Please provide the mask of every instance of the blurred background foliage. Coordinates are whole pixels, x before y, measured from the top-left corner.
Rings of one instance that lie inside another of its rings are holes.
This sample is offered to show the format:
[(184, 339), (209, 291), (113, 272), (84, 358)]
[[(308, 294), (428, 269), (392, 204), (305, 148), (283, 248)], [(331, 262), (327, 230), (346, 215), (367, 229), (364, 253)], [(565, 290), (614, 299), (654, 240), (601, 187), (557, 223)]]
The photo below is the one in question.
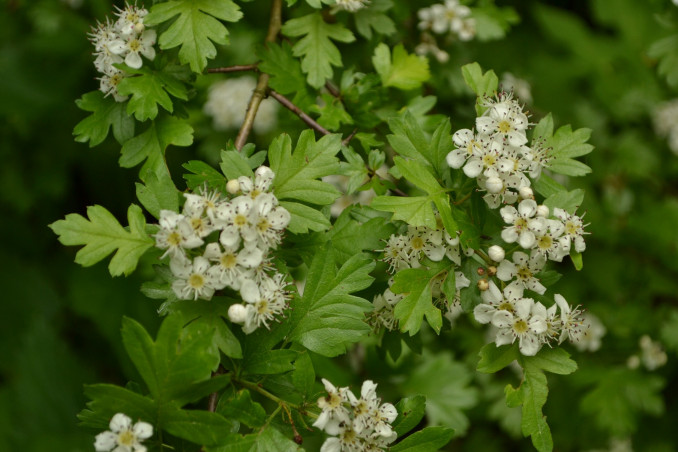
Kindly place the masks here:
[[(534, 122), (551, 110), (557, 123), (592, 128), (595, 151), (584, 159), (594, 174), (567, 183), (587, 190), (584, 207), (589, 232), (583, 270), (577, 274), (565, 263), (559, 270), (567, 273), (555, 290), (599, 317), (608, 331), (595, 354), (571, 350), (581, 369), (567, 378), (550, 378), (551, 393), (545, 409), (557, 450), (608, 450), (677, 451), (675, 427), (678, 405), (678, 158), (652, 124), (658, 108), (678, 95), (678, 7), (668, 0), (498, 1), (499, 6), (512, 6), (520, 18), (503, 40), (458, 42), (442, 47), (451, 55), (448, 63), (431, 62), (433, 77), (427, 94), (439, 97), (434, 113), (451, 115), (453, 130), (469, 127), (474, 116), (471, 95), (464, 89), (459, 66), (474, 61), (500, 75), (507, 72), (530, 83), (533, 102), (528, 104)], [(121, 219), (134, 196), (135, 169), (118, 169), (119, 146), (112, 138), (94, 150), (72, 140), (72, 129), (85, 115), (73, 102), (84, 93), (98, 88), (86, 34), (97, 19), (102, 20), (112, 9), (107, 0), (2, 0), (0, 18), (0, 187), (2, 245), (0, 249), (2, 301), (0, 344), (0, 451), (92, 450), (93, 433), (77, 428), (75, 414), (84, 407), (82, 384), (104, 381), (123, 385), (136, 377), (119, 338), (121, 315), (133, 316), (153, 332), (159, 322), (156, 303), (139, 293), (140, 283), (152, 273), (151, 262), (142, 262), (139, 271), (127, 278), (110, 279), (104, 265), (83, 269), (72, 263), (76, 249), (61, 246), (46, 225), (72, 212), (84, 214), (87, 205), (102, 204)], [(316, 358), (318, 372), (340, 386), (368, 376), (380, 382), (386, 400), (422, 392), (429, 397), (429, 421), (448, 423), (465, 435), (454, 441), (449, 450), (532, 450), (528, 440), (521, 440), (518, 410), (504, 407), (503, 386), (518, 379), (507, 370), (497, 378), (475, 373), (476, 353), (483, 343), (472, 323), (462, 320), (437, 340), (425, 331), (421, 338), (430, 351), (421, 355), (406, 353), (394, 363), (369, 344), (336, 361)], [(213, 79), (201, 79), (194, 106), (196, 145), (167, 154), (176, 176), (180, 163), (193, 158), (212, 159), (236, 132), (215, 132), (201, 111), (205, 88)], [(258, 1), (244, 4), (245, 20), (230, 28), (232, 43), (213, 65), (253, 63), (252, 46), (262, 40), (266, 18)], [(644, 334), (662, 343), (668, 355), (668, 364), (655, 370), (627, 365), (629, 357), (640, 354), (639, 340)], [(389, 43), (404, 41), (410, 52), (417, 43), (416, 19), (397, 1), (391, 15), (399, 25)], [(277, 131), (296, 133), (303, 127), (297, 118), (281, 110)], [(370, 69), (369, 53), (344, 54), (345, 64)], [(255, 136), (258, 146), (265, 148), (271, 135)], [(176, 177), (178, 188), (186, 186)]]

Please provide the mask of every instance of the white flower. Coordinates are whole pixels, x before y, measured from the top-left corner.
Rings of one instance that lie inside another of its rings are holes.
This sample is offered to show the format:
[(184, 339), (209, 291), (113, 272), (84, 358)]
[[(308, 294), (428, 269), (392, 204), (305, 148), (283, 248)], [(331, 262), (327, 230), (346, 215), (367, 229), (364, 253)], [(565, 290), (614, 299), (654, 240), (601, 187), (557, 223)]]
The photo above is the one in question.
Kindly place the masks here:
[[(225, 130), (239, 128), (244, 120), (244, 116), (251, 96), (256, 86), (256, 80), (252, 77), (247, 76), (238, 78), (231, 78), (213, 83), (209, 89), (206, 103), (203, 108), (204, 113), (213, 118), (213, 125), (216, 130)], [(277, 126), (277, 114), (279, 107), (276, 101), (267, 98), (262, 101), (259, 107), (253, 126), (254, 131), (258, 133), (266, 133)]]
[(529, 249), (535, 244), (535, 233), (528, 227), (530, 221), (535, 215), (537, 211), (537, 205), (535, 201), (531, 199), (525, 199), (518, 204), (518, 209), (512, 206), (506, 206), (500, 209), (500, 214), (505, 222), (512, 225), (503, 229), (501, 235), (502, 239), (508, 243), (513, 243), (517, 241), (522, 248)]
[[(254, 211), (257, 217), (253, 219), (254, 223), (254, 227), (258, 241), (258, 246), (265, 249), (272, 248), (276, 248), (282, 239), (282, 235), (285, 229), (289, 224), (291, 217), (290, 213), (282, 206), (275, 206), (277, 200), (273, 194), (266, 193), (259, 196), (255, 202)], [(266, 202), (270, 197), (270, 201)]]
[(317, 404), (322, 411), (316, 420), (312, 425), (333, 435), (338, 433), (340, 429), (340, 424), (351, 424), (350, 418), (348, 410), (343, 405), (348, 402), (347, 392), (349, 388), (337, 388), (330, 382), (323, 378), (322, 382), (328, 394), (326, 397), (322, 397), (317, 400)]
[(201, 256), (195, 257), (193, 261), (181, 255), (171, 258), (170, 265), (173, 275), (178, 278), (172, 283), (172, 288), (178, 298), (186, 300), (192, 299), (196, 300), (199, 298), (209, 300), (213, 295), (218, 282), (212, 273), (207, 271), (210, 269), (209, 261), (205, 258)]
[(393, 273), (405, 268), (409, 268), (409, 256), (411, 252), (410, 244), (405, 235), (404, 236), (392, 234), (389, 238), (383, 250), (384, 254), (384, 261), (389, 264), (389, 272)]
[(237, 246), (224, 246), (223, 252), (220, 248), (218, 243), (209, 243), (205, 249), (204, 257), (218, 264), (210, 268), (209, 272), (217, 289), (229, 287), (235, 290), (239, 290), (243, 281), (250, 278), (253, 272), (252, 269), (260, 265), (263, 259), (263, 252), (257, 248), (248, 248), (246, 247), (241, 249)]
[(651, 371), (656, 369), (666, 364), (667, 360), (667, 356), (662, 348), (660, 343), (653, 341), (648, 335), (644, 335), (640, 338), (639, 343), (641, 350), (641, 354), (640, 359), (646, 368)]
[(204, 242), (196, 233), (189, 221), (185, 216), (169, 210), (161, 210), (159, 221), (160, 229), (155, 236), (156, 246), (161, 249), (168, 249), (162, 257), (163, 258), (167, 255), (175, 256), (185, 256), (185, 249), (192, 249), (201, 246)]
[(424, 8), (418, 11), (418, 16), (420, 20), (419, 29), (429, 29), (438, 34), (444, 34), (450, 32), (457, 33), (462, 40), (467, 40), (470, 32), (469, 25), (464, 23), (464, 19), (471, 15), (471, 10), (466, 6), (460, 5), (458, 0), (445, 0), (445, 4), (436, 4), (432, 5), (428, 8)]
[(124, 57), (125, 64), (131, 68), (138, 69), (142, 67), (143, 63), (141, 56), (142, 55), (152, 61), (155, 57), (156, 53), (154, 47), (156, 40), (156, 30), (146, 30), (140, 36), (131, 35), (125, 40), (117, 40), (110, 43), (110, 48), (111, 52)]
[(580, 253), (585, 251), (586, 246), (583, 235), (587, 234), (583, 229), (586, 225), (583, 224), (582, 218), (574, 214), (570, 214), (564, 210), (559, 208), (554, 208), (554, 214), (558, 219), (562, 221), (564, 228), (564, 232), (563, 236), (570, 240), (574, 241), (575, 251)]
[(514, 93), (519, 99), (528, 104), (532, 102), (531, 86), (526, 80), (518, 78), (506, 71), (502, 76), (500, 85), (502, 90)]
[(488, 289), (481, 293), (481, 297), (484, 302), (478, 305), (474, 308), (474, 316), (477, 322), (484, 324), (490, 323), (496, 312), (500, 311), (504, 311), (512, 313), (516, 312), (516, 303), (523, 298), (523, 288), (519, 286), (510, 286), (505, 287), (503, 293), (499, 290), (494, 281), (490, 281)]
[(221, 225), (222, 231), (220, 235), (220, 242), (225, 246), (237, 246), (240, 242), (241, 238), (248, 242), (251, 242), (257, 239), (257, 235), (254, 212), (252, 210), (254, 202), (249, 196), (240, 196), (227, 203), (222, 204), (217, 208), (215, 216), (217, 224)]
[(513, 262), (505, 260), (500, 263), (497, 269), (497, 277), (503, 281), (510, 281), (516, 277), (516, 281), (510, 284), (517, 284), (526, 289), (531, 290), (541, 295), (547, 290), (534, 275), (540, 272), (543, 268), (546, 261), (543, 256), (538, 253), (534, 253), (529, 257), (524, 253), (517, 251), (513, 253)]
[(564, 231), (564, 225), (559, 221), (540, 217), (530, 220), (528, 226), (531, 232), (533, 232), (535, 237), (534, 248), (537, 252), (551, 260), (560, 262), (564, 256), (569, 253), (569, 240), (564, 236), (561, 241), (560, 239)]
[(578, 308), (572, 309), (562, 295), (556, 293), (553, 298), (560, 309), (561, 317), (561, 321), (560, 326), (562, 330), (559, 342), (560, 344), (569, 337), (572, 341), (576, 341), (582, 333), (584, 329), (583, 324), (582, 313)]
[(117, 15), (118, 19), (115, 24), (116, 29), (122, 36), (129, 36), (143, 32), (144, 28), (143, 19), (149, 13), (146, 9), (137, 7), (136, 5), (130, 5), (128, 3), (124, 9), (118, 9)]
[(243, 326), (243, 332), (250, 334), (262, 325), (269, 329), (269, 322), (275, 319), (275, 317), (282, 314), (287, 306), (285, 293), (280, 286), (280, 284), (269, 278), (258, 284), (252, 280), (244, 280), (241, 285), (240, 290), (241, 295), (246, 304), (248, 315)]
[(345, 10), (351, 12), (355, 12), (366, 7), (370, 2), (369, 0), (336, 0), (335, 7), (333, 10), (334, 13), (338, 10)]
[(140, 443), (153, 435), (153, 425), (140, 421), (132, 425), (132, 421), (129, 417), (122, 413), (117, 413), (113, 417), (109, 425), (110, 431), (106, 431), (97, 435), (95, 440), (94, 447), (97, 452), (106, 452), (110, 451), (121, 452), (146, 452), (147, 448)]
[(575, 334), (570, 336), (571, 341), (579, 351), (588, 351), (593, 352), (599, 349), (601, 345), (601, 339), (606, 333), (606, 328), (598, 318), (589, 312), (587, 312), (582, 314), (581, 327), (575, 331)]
[(393, 314), (394, 305), (386, 301), (384, 295), (378, 293), (373, 300), (373, 311), (370, 318), (370, 324), (376, 329), (382, 326), (391, 331), (396, 329), (398, 323)]
[(540, 334), (546, 331), (547, 327), (545, 318), (541, 315), (532, 312), (534, 303), (533, 299), (521, 298), (515, 302), (515, 313), (503, 310), (497, 311), (492, 318), (492, 324), (499, 329), (496, 336), (495, 342), (497, 346), (513, 343), (518, 337), (520, 352), (526, 356), (535, 356), (543, 344), (540, 338)]
[(497, 135), (506, 138), (509, 144), (513, 146), (522, 146), (527, 142), (526, 131), (529, 124), (528, 118), (523, 112), (519, 104), (511, 99), (510, 96), (504, 94), (501, 101), (491, 103), (490, 108), (486, 111), (484, 115), (476, 119), (476, 127), (478, 131), (493, 136)]
[(457, 169), (463, 167), (468, 158), (479, 152), (482, 147), (489, 145), (490, 139), (488, 135), (475, 135), (473, 131), (469, 129), (459, 129), (453, 135), (453, 141), (457, 148), (449, 152), (446, 157), (447, 164), (452, 168)]
[(446, 250), (442, 243), (442, 231), (433, 230), (425, 227), (417, 227), (409, 226), (408, 231), (407, 238), (410, 251), (410, 258), (409, 263), (411, 267), (415, 268), (420, 266), (419, 262), (422, 257), (422, 253), (431, 260), (438, 262), (444, 258)]
[(99, 78), (100, 82), (100, 89), (106, 96), (111, 95), (118, 102), (123, 102), (128, 99), (129, 96), (123, 96), (119, 94), (118, 89), (118, 85), (126, 76), (124, 72), (117, 69), (111, 66), (111, 69), (101, 77)]

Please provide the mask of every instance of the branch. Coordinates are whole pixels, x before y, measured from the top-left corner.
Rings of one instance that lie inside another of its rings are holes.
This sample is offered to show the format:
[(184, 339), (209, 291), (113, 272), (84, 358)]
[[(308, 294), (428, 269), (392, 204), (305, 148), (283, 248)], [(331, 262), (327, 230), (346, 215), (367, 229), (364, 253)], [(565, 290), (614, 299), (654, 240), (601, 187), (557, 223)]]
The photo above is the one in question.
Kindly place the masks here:
[(269, 94), (285, 107), (294, 113), (298, 116), (310, 127), (324, 135), (330, 134), (331, 132), (324, 128), (288, 99), (279, 93), (273, 90), (270, 90)]
[(349, 136), (342, 140), (342, 144), (343, 146), (347, 146), (349, 143), (351, 141), (358, 131), (358, 130), (356, 127), (351, 133)]
[(207, 69), (207, 73), (229, 73), (234, 72), (253, 71), (257, 70), (257, 64), (251, 64), (249, 65), (236, 65), (227, 67), (209, 68)]
[[(239, 131), (235, 141), (235, 146), (237, 150), (241, 150), (246, 143), (254, 122), (259, 107), (265, 95), (268, 88), (269, 75), (262, 72), (259, 76), (256, 88), (254, 90), (248, 106), (244, 121)], [(265, 43), (273, 42), (276, 40), (281, 28), (282, 21), (281, 17), (282, 5), (282, 0), (272, 0), (271, 13), (267, 35), (265, 39)]]

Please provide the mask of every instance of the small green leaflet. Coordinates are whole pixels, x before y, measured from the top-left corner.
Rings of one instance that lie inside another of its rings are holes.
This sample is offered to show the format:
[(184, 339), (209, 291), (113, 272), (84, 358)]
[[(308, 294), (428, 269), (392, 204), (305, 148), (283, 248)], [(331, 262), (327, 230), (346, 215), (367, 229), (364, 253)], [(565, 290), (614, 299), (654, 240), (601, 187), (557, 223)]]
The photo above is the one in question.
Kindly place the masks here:
[(217, 189), (223, 192), (226, 191), (227, 180), (224, 175), (203, 161), (195, 160), (191, 160), (182, 165), (183, 168), (190, 172), (183, 175), (183, 177), (186, 181), (187, 187), (191, 190), (195, 190), (202, 186), (205, 184), (211, 189)]
[(342, 101), (328, 93), (321, 93), (322, 105), (312, 105), (310, 109), (312, 111), (321, 114), (317, 121), (320, 125), (331, 131), (336, 131), (340, 128), (342, 124), (353, 124), (354, 122), (350, 115), (346, 112)]
[(426, 452), (438, 450), (447, 444), (453, 438), (455, 431), (450, 428), (439, 426), (434, 427), (428, 427), (416, 432), (389, 448), (390, 452)]
[(383, 13), (393, 6), (392, 0), (372, 0), (367, 8), (360, 9), (354, 13), (356, 28), (359, 33), (368, 40), (372, 38), (372, 30), (379, 34), (387, 36), (395, 33), (396, 29), (393, 20)]
[(166, 210), (179, 211), (179, 193), (168, 173), (159, 178), (155, 173), (147, 173), (144, 177), (146, 184), (136, 183), (136, 194), (138, 199), (148, 212), (152, 214), (155, 218), (159, 218), (161, 210)]
[(231, 22), (237, 22), (242, 17), (242, 13), (237, 5), (231, 0), (221, 0), (217, 1), (209, 0), (175, 0), (154, 5), (145, 20), (147, 25), (157, 25), (170, 20), (178, 15), (175, 21), (159, 36), (159, 44), (161, 49), (171, 49), (180, 46), (179, 58), (182, 63), (190, 65), (192, 71), (199, 73), (206, 67), (207, 60), (216, 57), (216, 49), (213, 43), (228, 44), (228, 30), (218, 19)]
[(291, 45), (286, 40), (280, 45), (274, 43), (270, 43), (260, 51), (259, 57), (263, 60), (258, 64), (258, 69), (270, 75), (269, 86), (276, 91), (284, 95), (306, 91), (306, 78), (302, 72), (299, 60), (293, 57)]
[(328, 205), (341, 195), (333, 186), (317, 179), (330, 174), (336, 174), (340, 167), (339, 162), (336, 156), (341, 147), (341, 136), (337, 134), (327, 135), (316, 142), (313, 130), (305, 130), (301, 134), (293, 152), (290, 136), (285, 133), (274, 139), (269, 148), (269, 160), (271, 168), (276, 175), (273, 185), (275, 194), (285, 208), (289, 210), (292, 215), (290, 230), (295, 233), (308, 231), (308, 229), (318, 231), (327, 229), (329, 223), (319, 211), (295, 201), (320, 205)]
[(329, 24), (324, 21), (321, 13), (315, 12), (305, 16), (287, 21), (282, 28), (283, 34), (289, 37), (298, 37), (303, 36), (292, 48), (294, 56), (302, 58), (301, 68), (307, 75), (307, 82), (315, 88), (319, 88), (325, 84), (326, 79), (331, 78), (333, 74), (332, 66), (342, 66), (341, 53), (332, 40), (348, 43), (355, 40), (353, 33), (340, 24)]
[(481, 66), (475, 62), (473, 63), (462, 66), (462, 74), (466, 83), (477, 96), (476, 105), (476, 112), (478, 116), (482, 115), (487, 108), (480, 105), (480, 100), (484, 97), (493, 95), (496, 91), (498, 87), (498, 78), (492, 69), (483, 74)]
[(375, 69), (381, 78), (383, 86), (388, 87), (394, 87), (403, 90), (408, 90), (419, 88), (422, 84), (430, 78), (430, 74), (428, 60), (424, 57), (413, 54), (408, 54), (401, 43), (393, 49), (392, 56), (387, 45), (381, 42), (375, 49), (375, 53), (372, 59)]
[(364, 321), (365, 313), (373, 309), (369, 301), (350, 294), (369, 287), (373, 280), (369, 274), (375, 266), (374, 261), (363, 254), (356, 254), (347, 261), (338, 270), (335, 261), (334, 253), (330, 241), (325, 247), (318, 250), (311, 264), (302, 298), (293, 302), (290, 323), (292, 330), (288, 336), (291, 340), (299, 343), (315, 353), (330, 357), (344, 353), (348, 345), (357, 341), (369, 333), (370, 328)]
[(132, 204), (128, 210), (129, 231), (122, 227), (112, 214), (103, 207), (97, 205), (88, 207), (87, 211), (88, 219), (78, 214), (69, 214), (62, 220), (57, 221), (48, 226), (58, 235), (61, 243), (68, 246), (77, 245), (85, 245), (76, 255), (75, 262), (85, 267), (94, 265), (115, 251), (114, 255), (109, 265), (109, 271), (112, 276), (128, 275), (134, 271), (140, 258), (154, 243), (153, 239), (145, 233), (146, 222), (140, 206)]
[(133, 167), (147, 159), (140, 171), (142, 180), (147, 171), (154, 172), (160, 179), (168, 173), (165, 162), (165, 150), (170, 144), (178, 146), (190, 146), (193, 141), (193, 129), (188, 123), (173, 116), (161, 116), (152, 122), (150, 127), (140, 134), (124, 143), (119, 161), (120, 167)]
[(79, 108), (93, 113), (79, 122), (74, 128), (73, 133), (77, 142), (85, 142), (89, 141), (89, 146), (93, 147), (104, 141), (111, 129), (116, 140), (121, 143), (131, 138), (134, 134), (135, 124), (134, 119), (126, 113), (126, 103), (117, 102), (111, 97), (106, 98), (102, 92), (98, 91), (93, 91), (83, 95), (76, 103)]
[(669, 85), (674, 88), (678, 87), (678, 35), (673, 35), (653, 43), (648, 50), (648, 54), (651, 58), (655, 58), (659, 60), (657, 68), (659, 75), (665, 77)]
[(95, 384), (84, 386), (84, 395), (91, 400), (86, 404), (87, 408), (82, 410), (77, 416), (82, 426), (100, 429), (107, 429), (111, 418), (118, 412), (124, 413), (133, 418), (143, 419), (153, 423), (157, 416), (155, 403), (149, 398), (125, 388), (110, 384)]
[(546, 146), (552, 148), (550, 153), (554, 157), (548, 168), (554, 172), (571, 176), (582, 176), (591, 172), (591, 169), (586, 165), (578, 161), (573, 158), (589, 154), (595, 148), (587, 142), (591, 135), (591, 129), (584, 128), (578, 129), (573, 131), (570, 125), (562, 126), (553, 134), (554, 124), (551, 114), (547, 114), (536, 126), (533, 133), (533, 142), (536, 140), (543, 140)]
[(181, 82), (172, 76), (161, 72), (154, 72), (147, 68), (135, 70), (125, 67), (125, 71), (136, 75), (124, 78), (118, 85), (118, 93), (131, 96), (127, 103), (127, 113), (134, 116), (140, 122), (155, 118), (158, 114), (158, 105), (162, 106), (168, 112), (173, 113), (173, 104), (169, 94), (183, 100), (188, 100), (186, 88)]
[[(432, 328), (438, 333), (442, 327), (442, 315), (440, 310), (433, 305), (431, 283), (434, 278), (445, 270), (449, 263), (444, 261), (436, 263), (429, 268), (412, 268), (399, 271), (394, 278), (394, 283), (390, 289), (395, 293), (403, 293), (407, 296), (397, 303), (394, 310), (394, 316), (398, 321), (401, 332), (407, 332), (412, 336), (420, 330), (424, 317)], [(454, 271), (451, 266), (447, 271)]]
[(392, 426), (395, 432), (401, 437), (408, 432), (417, 426), (425, 414), (426, 402), (426, 397), (422, 395), (415, 395), (415, 396), (404, 398), (397, 403), (396, 407), (398, 414), (397, 418), (393, 421)]
[(549, 196), (544, 200), (543, 204), (549, 207), (551, 213), (553, 213), (555, 208), (559, 208), (564, 210), (571, 214), (573, 214), (581, 205), (583, 201), (585, 192), (581, 189), (576, 189), (572, 191), (561, 191)]

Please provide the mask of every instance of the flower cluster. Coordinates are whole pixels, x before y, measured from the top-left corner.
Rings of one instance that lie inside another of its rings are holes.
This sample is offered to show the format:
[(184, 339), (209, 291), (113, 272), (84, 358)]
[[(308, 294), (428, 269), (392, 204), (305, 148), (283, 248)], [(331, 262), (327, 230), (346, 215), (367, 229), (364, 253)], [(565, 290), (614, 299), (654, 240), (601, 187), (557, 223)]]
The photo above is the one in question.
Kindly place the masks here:
[(451, 34), (463, 41), (472, 40), (476, 33), (476, 26), (475, 19), (471, 17), (471, 8), (460, 4), (458, 0), (445, 0), (444, 4), (434, 4), (429, 7), (420, 9), (418, 12), (419, 22), (418, 27), (422, 30), (430, 30), (437, 34)]
[(678, 154), (678, 99), (660, 104), (653, 112), (653, 119), (655, 131), (660, 137), (667, 138), (669, 147), (675, 154)]
[[(213, 118), (213, 125), (215, 129), (220, 130), (237, 129), (242, 125), (250, 98), (256, 87), (256, 80), (249, 76), (235, 78), (214, 82), (209, 89), (206, 103), (204, 104), (203, 111)], [(262, 101), (257, 112), (253, 125), (254, 132), (265, 133), (276, 128), (277, 122), (277, 113), (280, 106), (272, 99), (267, 98)]]
[[(231, 199), (225, 198), (218, 192), (187, 193), (182, 213), (165, 210), (160, 211), (160, 230), (155, 236), (157, 248), (167, 250), (163, 256), (170, 256), (170, 268), (175, 278), (171, 288), (179, 299), (211, 299), (216, 290), (228, 288), (239, 292), (244, 304), (233, 304), (229, 310), (229, 317), (233, 322), (242, 324), (244, 333), (250, 333), (262, 325), (266, 326), (287, 308), (287, 297), (285, 276), (272, 269), (269, 251), (277, 247), (290, 220), (290, 213), (280, 205), (274, 194), (269, 192), (275, 174), (267, 167), (262, 166), (256, 170), (254, 179), (243, 176), (228, 182), (227, 189), (230, 194), (241, 194)], [(219, 240), (210, 241), (211, 237)]]
[(94, 64), (97, 70), (103, 75), (99, 78), (100, 82), (100, 90), (107, 95), (112, 95), (116, 101), (121, 102), (126, 100), (128, 96), (123, 96), (118, 93), (117, 87), (120, 82), (126, 76), (125, 72), (115, 67), (114, 64), (124, 63), (131, 68), (138, 69), (143, 65), (142, 55), (150, 60), (155, 59), (156, 30), (145, 29), (144, 18), (148, 13), (147, 9), (140, 8), (135, 5), (126, 5), (125, 9), (118, 9), (116, 15), (118, 19), (114, 22), (107, 21), (99, 24), (90, 34), (90, 39), (95, 48), (94, 54), (96, 58)]
[(641, 363), (648, 370), (652, 371), (666, 364), (667, 360), (667, 355), (659, 342), (653, 341), (648, 335), (644, 335), (639, 339), (640, 352), (640, 356), (636, 355), (632, 355), (627, 362), (628, 367), (634, 369), (639, 367)]
[(523, 287), (516, 285), (508, 285), (502, 292), (492, 280), (488, 289), (482, 292), (481, 296), (484, 302), (476, 306), (474, 310), (474, 317), (480, 323), (485, 324), (490, 323), (497, 328), (495, 342), (497, 346), (513, 343), (518, 339), (520, 352), (527, 356), (534, 356), (541, 348), (543, 344), (547, 344), (556, 339), (561, 343), (569, 338), (573, 342), (577, 341), (584, 330), (582, 324), (581, 312), (578, 308), (573, 309), (559, 293), (554, 296), (555, 303), (548, 309), (542, 304), (530, 298), (523, 297)]
[[(559, 208), (553, 208), (553, 218), (549, 218), (550, 209), (544, 205), (539, 205), (532, 199), (524, 199), (518, 204), (518, 208), (509, 205), (500, 209), (501, 218), (509, 225), (502, 230), (501, 237), (507, 243), (516, 243), (525, 250), (531, 250), (533, 255), (530, 274), (540, 270), (544, 266), (536, 261), (542, 258), (560, 262), (564, 256), (569, 254), (573, 243), (575, 251), (580, 253), (585, 250), (584, 229), (585, 225), (581, 217)], [(518, 259), (524, 259), (520, 254)]]
[[(384, 249), (384, 261), (389, 264), (389, 273), (394, 274), (403, 269), (422, 267), (424, 258), (437, 263), (446, 258), (459, 266), (461, 262), (461, 253), (458, 236), (452, 237), (444, 228), (440, 219), (436, 229), (408, 226), (407, 234), (401, 235), (393, 234), (388, 240)], [(383, 326), (390, 330), (397, 329), (397, 321), (393, 315), (393, 310), (396, 304), (404, 298), (404, 294), (395, 294), (390, 289), (393, 283), (393, 277), (389, 281), (389, 288), (382, 294), (376, 295), (373, 301), (374, 309), (368, 321), (377, 329)], [(456, 295), (454, 300), (447, 300), (441, 288), (447, 274), (444, 273), (433, 279), (431, 289), (435, 304), (442, 309), (451, 322), (460, 314), (459, 289), (469, 286), (470, 282), (462, 272), (455, 272)]]
[(340, 10), (344, 10), (350, 12), (355, 12), (366, 7), (370, 2), (369, 0), (336, 0), (334, 8), (333, 9), (333, 13)]
[(483, 198), (491, 208), (496, 208), (503, 203), (513, 204), (520, 198), (526, 199), (532, 197), (531, 183), (528, 177), (537, 178), (552, 159), (550, 148), (546, 148), (540, 141), (532, 142), (531, 146), (526, 145), (528, 141), (526, 134), (529, 126), (528, 118), (521, 105), (512, 98), (512, 94), (501, 92), (493, 99), (486, 98), (482, 104), (488, 109), (476, 120), (477, 133), (469, 129), (460, 129), (453, 134), (453, 142), (457, 148), (449, 153), (446, 158), (449, 166), (456, 169), (461, 168), (468, 177), (477, 179), (478, 186), (488, 194)]
[(382, 404), (376, 393), (376, 384), (369, 380), (365, 381), (362, 386), (360, 399), (356, 397), (347, 387), (338, 388), (326, 379), (322, 380), (328, 395), (318, 399), (318, 406), (322, 411), (313, 426), (318, 428), (333, 436), (327, 439), (321, 447), (321, 452), (372, 452), (381, 451), (396, 439), (397, 435), (391, 426), (398, 414), (394, 406), (389, 403)]
[(110, 430), (101, 433), (96, 436), (94, 445), (96, 452), (106, 452), (110, 451), (119, 452), (144, 452), (148, 449), (140, 443), (153, 435), (153, 426), (147, 423), (139, 421), (133, 425), (131, 418), (122, 413), (117, 413), (112, 418), (109, 426)]

